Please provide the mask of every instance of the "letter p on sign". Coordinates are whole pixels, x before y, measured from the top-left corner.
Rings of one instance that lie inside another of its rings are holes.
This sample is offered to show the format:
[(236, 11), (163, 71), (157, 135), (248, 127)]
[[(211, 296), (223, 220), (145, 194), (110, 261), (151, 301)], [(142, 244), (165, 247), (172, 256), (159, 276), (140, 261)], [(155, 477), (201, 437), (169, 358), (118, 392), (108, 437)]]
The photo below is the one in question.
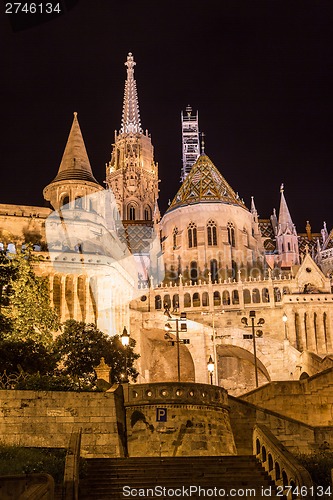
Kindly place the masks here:
[(156, 408), (156, 421), (159, 422), (166, 422), (167, 420), (167, 408)]

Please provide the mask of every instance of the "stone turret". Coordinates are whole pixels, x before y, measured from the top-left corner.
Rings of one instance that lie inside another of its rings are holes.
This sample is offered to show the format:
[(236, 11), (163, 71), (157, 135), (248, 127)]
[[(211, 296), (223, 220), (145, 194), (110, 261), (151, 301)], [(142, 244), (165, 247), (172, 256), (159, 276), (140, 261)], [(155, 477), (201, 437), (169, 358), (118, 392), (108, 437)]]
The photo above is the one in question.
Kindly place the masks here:
[(103, 189), (93, 175), (90, 163), (85, 146), (78, 120), (76, 111), (75, 113), (72, 125), (57, 175), (44, 189), (43, 194), (45, 199), (50, 202), (54, 209), (58, 210), (65, 205), (72, 209), (76, 208), (88, 210), (92, 207), (85, 206), (89, 200), (86, 196)]

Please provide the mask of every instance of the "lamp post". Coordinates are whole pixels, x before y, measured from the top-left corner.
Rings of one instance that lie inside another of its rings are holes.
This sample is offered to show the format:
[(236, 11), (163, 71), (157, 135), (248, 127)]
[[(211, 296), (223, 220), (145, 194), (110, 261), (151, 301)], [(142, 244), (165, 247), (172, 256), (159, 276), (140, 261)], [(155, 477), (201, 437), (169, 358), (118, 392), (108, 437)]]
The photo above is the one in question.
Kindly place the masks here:
[(123, 331), (120, 337), (121, 341), (122, 344), (125, 350), (125, 372), (124, 383), (127, 383), (128, 381), (127, 370), (127, 349), (129, 345), (130, 336), (125, 326), (124, 327)]
[[(252, 329), (253, 348), (254, 354), (254, 361), (255, 375), (256, 387), (258, 387), (259, 386), (258, 381), (258, 369), (257, 365), (256, 344), (256, 334), (258, 334), (258, 336), (262, 336), (262, 330), (257, 330), (259, 331), (255, 332), (255, 323), (254, 323), (256, 315), (256, 312), (252, 310), (251, 312), (250, 310), (249, 316), (251, 320), (251, 325), (248, 325), (248, 319), (245, 317), (242, 318), (241, 321), (245, 326), (246, 327), (248, 327)], [(258, 323), (257, 321), (257, 326), (262, 326), (265, 322), (264, 318), (259, 318)], [(246, 338), (250, 338), (252, 337), (244, 336), (242, 337)]]
[(211, 385), (213, 385), (213, 381), (214, 365), (214, 359), (213, 361), (211, 354), (210, 356), (207, 365), (208, 373), (209, 371), (210, 381)]
[[(180, 351), (179, 344), (189, 344), (191, 340), (187, 339), (179, 339), (179, 332), (187, 332), (187, 326), (186, 322), (187, 318), (184, 312), (180, 313), (180, 318), (172, 318), (169, 308), (166, 304), (164, 313), (169, 319), (169, 321), (174, 321), (176, 325), (175, 331), (173, 329), (169, 322), (165, 324), (165, 330), (166, 332), (164, 337), (173, 347), (176, 342), (177, 350), (177, 379), (180, 383)], [(170, 333), (176, 333), (176, 340), (172, 340)]]
[(285, 340), (287, 340), (288, 339), (287, 334), (287, 324), (288, 318), (286, 314), (287, 313), (284, 313), (282, 319), (283, 323), (284, 321), (284, 326)]

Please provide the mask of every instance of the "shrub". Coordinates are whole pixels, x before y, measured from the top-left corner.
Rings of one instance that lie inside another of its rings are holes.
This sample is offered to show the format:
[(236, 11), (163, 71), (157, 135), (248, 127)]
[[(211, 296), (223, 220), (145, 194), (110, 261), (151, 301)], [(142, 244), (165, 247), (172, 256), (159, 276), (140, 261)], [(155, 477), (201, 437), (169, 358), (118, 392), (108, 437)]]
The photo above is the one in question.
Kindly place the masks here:
[(303, 466), (307, 469), (311, 476), (313, 481), (318, 485), (323, 487), (324, 489), (330, 486), (332, 486), (331, 481), (331, 470), (333, 467), (333, 452), (326, 450), (324, 451), (320, 451), (307, 455), (303, 454), (297, 455), (297, 458)]
[(0, 445), (0, 467), (1, 475), (25, 474), (32, 473), (48, 473), (53, 477), (56, 483), (60, 483), (63, 482), (66, 451), (65, 449), (31, 448), (25, 448), (16, 446)]

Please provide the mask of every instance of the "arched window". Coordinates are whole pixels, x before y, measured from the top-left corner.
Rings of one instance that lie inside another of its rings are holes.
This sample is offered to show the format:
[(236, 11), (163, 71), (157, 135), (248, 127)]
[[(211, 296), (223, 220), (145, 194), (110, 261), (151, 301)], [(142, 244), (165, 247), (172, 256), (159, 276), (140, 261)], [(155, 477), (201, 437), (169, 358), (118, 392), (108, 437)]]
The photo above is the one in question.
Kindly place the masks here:
[(228, 222), (227, 226), (228, 234), (228, 243), (233, 247), (235, 247), (235, 230), (234, 225), (232, 222)]
[(204, 307), (209, 306), (209, 297), (208, 292), (203, 292), (202, 297), (202, 306)]
[(63, 208), (68, 208), (68, 205), (67, 207), (65, 206), (69, 204), (69, 196), (67, 195), (65, 195), (62, 200), (61, 204)]
[(163, 307), (166, 308), (166, 306), (169, 310), (171, 307), (171, 301), (170, 296), (171, 295), (167, 294), (165, 296), (164, 294), (163, 303)]
[(213, 297), (214, 302), (214, 306), (220, 306), (221, 304), (221, 297), (219, 291), (215, 291)]
[(177, 241), (178, 229), (176, 226), (173, 230), (173, 249), (174, 251), (177, 247)]
[(267, 288), (263, 288), (262, 291), (262, 302), (266, 303), (270, 302), (269, 291)]
[(191, 297), (189, 293), (185, 293), (184, 296), (184, 307), (186, 308), (191, 307)]
[(200, 297), (199, 292), (198, 294), (197, 292), (193, 294), (193, 307), (200, 307)]
[(218, 280), (218, 272), (217, 261), (216, 259), (212, 259), (210, 262), (210, 267), (211, 279), (213, 283)]
[(198, 279), (198, 274), (197, 263), (196, 261), (192, 261), (190, 264), (190, 278), (192, 282), (197, 283)]
[(162, 302), (161, 297), (162, 296), (158, 295), (156, 296), (155, 297), (155, 308), (156, 310), (160, 310), (162, 307)]
[(135, 206), (131, 204), (129, 205), (128, 206), (128, 220), (136, 220), (136, 213)]
[(243, 230), (244, 240), (244, 244), (245, 246), (249, 246), (249, 237), (247, 229), (244, 226)]
[(290, 290), (289, 287), (285, 286), (284, 288), (283, 286), (283, 295), (290, 294)]
[(152, 220), (152, 212), (150, 206), (146, 206), (144, 210), (144, 220), (149, 221), (147, 220)]
[(209, 220), (207, 224), (207, 237), (208, 245), (211, 246), (216, 246), (217, 244), (217, 229), (215, 221), (211, 220)]
[(255, 288), (254, 290), (253, 288), (252, 295), (252, 302), (255, 303), (260, 303), (260, 294), (259, 290)]
[(251, 302), (251, 295), (249, 290), (247, 289), (246, 288), (243, 292), (244, 304), (250, 304)]
[(188, 226), (188, 244), (189, 248), (192, 248), (197, 247), (197, 228), (195, 223), (191, 222), (190, 222)]
[(239, 294), (238, 290), (233, 290), (232, 293), (232, 302), (234, 305), (238, 305), (239, 303)]
[(79, 209), (82, 210), (83, 206), (83, 202), (82, 197), (76, 197), (75, 199), (75, 203), (74, 205), (75, 209)]
[(173, 295), (172, 300), (173, 312), (177, 312), (179, 308), (179, 296), (180, 295), (177, 294)]
[(222, 297), (222, 301), (223, 305), (230, 305), (230, 295), (228, 291), (223, 291)]

